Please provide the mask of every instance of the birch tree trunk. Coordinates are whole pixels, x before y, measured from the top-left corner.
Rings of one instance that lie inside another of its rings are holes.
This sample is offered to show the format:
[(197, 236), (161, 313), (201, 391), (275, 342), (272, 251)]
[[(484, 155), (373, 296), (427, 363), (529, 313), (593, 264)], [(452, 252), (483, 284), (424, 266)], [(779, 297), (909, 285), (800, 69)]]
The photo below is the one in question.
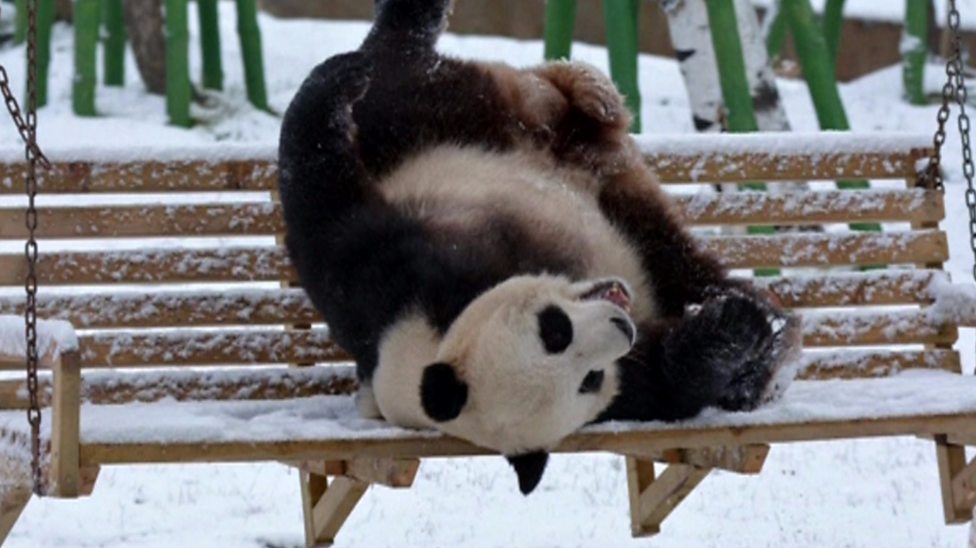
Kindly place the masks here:
[(667, 17), (673, 47), (686, 87), (694, 125), (697, 131), (705, 133), (720, 133), (724, 127), (724, 108), (717, 66), (709, 28), (705, 0), (661, 0), (661, 5)]
[(736, 18), (743, 50), (747, 76), (753, 100), (753, 106), (760, 131), (789, 131), (791, 128), (781, 100), (768, 53), (755, 10), (750, 0), (735, 0)]

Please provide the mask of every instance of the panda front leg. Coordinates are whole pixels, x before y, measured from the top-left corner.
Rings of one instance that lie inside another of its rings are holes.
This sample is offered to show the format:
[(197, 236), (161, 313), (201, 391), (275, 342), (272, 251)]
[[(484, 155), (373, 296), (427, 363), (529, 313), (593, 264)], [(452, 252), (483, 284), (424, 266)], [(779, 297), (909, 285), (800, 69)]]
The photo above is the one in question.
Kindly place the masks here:
[(793, 317), (778, 317), (770, 322), (770, 314), (774, 312), (757, 305), (757, 301), (748, 295), (730, 294), (708, 300), (697, 311), (677, 320), (653, 322), (641, 326), (636, 347), (617, 363), (618, 393), (608, 408), (597, 418), (597, 422), (610, 420), (671, 421), (693, 417), (706, 407), (718, 407), (731, 411), (750, 410), (778, 396), (792, 378), (792, 373), (781, 366), (795, 356), (783, 355), (783, 349), (797, 347), (783, 342), (798, 333), (798, 324)]

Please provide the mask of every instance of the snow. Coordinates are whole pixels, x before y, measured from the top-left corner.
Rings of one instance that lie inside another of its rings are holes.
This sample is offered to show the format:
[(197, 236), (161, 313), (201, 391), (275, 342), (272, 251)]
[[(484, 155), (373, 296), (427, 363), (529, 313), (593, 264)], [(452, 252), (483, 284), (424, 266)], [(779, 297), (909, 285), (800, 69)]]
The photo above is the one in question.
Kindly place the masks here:
[[(541, 486), (530, 498), (519, 495), (509, 465), (497, 457), (424, 461), (414, 489), (402, 491), (373, 488), (365, 496), (339, 535), (340, 546), (661, 546), (750, 547), (758, 546), (959, 547), (966, 541), (967, 527), (943, 525), (932, 442), (908, 438), (878, 439), (775, 445), (760, 477), (715, 472), (666, 520), (661, 535), (649, 540), (630, 539), (623, 459), (608, 455), (554, 456)], [(33, 500), (4, 546), (38, 548), (67, 546), (301, 546), (303, 529), (297, 471), (274, 464), (104, 467), (93, 496), (79, 501)], [(99, 118), (81, 119), (70, 115), (71, 31), (62, 25), (55, 26), (50, 89), (52, 103), (39, 116), (40, 139), (47, 150), (81, 153), (113, 148), (102, 157), (124, 159), (159, 147), (192, 155), (197, 147), (251, 146), (268, 152), (274, 149), (280, 119), (250, 107), (245, 100), (232, 11), (221, 4), (227, 90), (193, 110), (201, 122), (189, 131), (166, 126), (164, 99), (144, 96), (129, 58), (126, 89), (98, 88)], [(282, 21), (262, 16), (270, 101), (275, 111), (282, 111), (309, 68), (326, 56), (355, 47), (368, 29), (363, 23)], [(860, 133), (887, 131), (928, 134), (934, 130), (935, 107), (912, 107), (900, 101), (900, 69), (894, 66), (840, 88), (853, 128)], [(640, 63), (645, 129), (654, 134), (690, 133), (694, 130), (676, 62), (642, 55)], [(947, 214), (952, 261), (948, 266), (956, 283), (968, 282), (971, 257), (955, 124), (949, 124), (949, 144), (943, 164), (947, 169)], [(531, 64), (541, 59), (542, 43), (491, 38), (447, 36), (442, 49), (462, 56)], [(898, 402), (935, 409), (971, 404), (970, 376), (960, 378), (958, 399), (918, 402), (922, 388), (956, 390), (937, 374), (907, 373), (878, 395)], [(792, 127), (805, 132), (816, 131), (816, 120), (806, 89), (800, 82), (779, 82)], [(794, 407), (767, 409), (801, 419), (815, 411), (798, 403), (822, 404), (797, 381), (787, 394)], [(0, 58), (15, 86), (23, 80), (23, 49), (4, 49)], [(819, 393), (838, 407), (816, 412), (849, 413), (870, 403), (851, 393), (852, 401), (837, 401), (841, 394)], [(606, 51), (577, 43), (573, 55), (606, 69)], [(866, 2), (879, 13), (901, 10), (901, 3), (884, 0), (848, 0), (850, 12)], [(973, 370), (973, 334), (967, 330), (958, 344), (967, 373)], [(252, 417), (268, 437), (280, 419), (261, 412)], [(0, 124), (0, 146), (18, 146), (18, 136), (8, 125)], [(105, 244), (139, 250), (160, 246), (156, 241), (133, 240)], [(221, 421), (242, 429), (247, 413), (222, 414)], [(128, 424), (139, 435), (154, 431), (154, 424)], [(145, 412), (178, 407), (174, 402), (146, 405)], [(326, 404), (325, 409), (303, 408), (306, 413), (325, 415), (339, 410)], [(198, 240), (183, 240), (165, 245), (194, 248)], [(215, 426), (199, 417), (191, 417), (201, 431)], [(50, 248), (69, 249), (74, 243), (42, 242)], [(345, 423), (358, 433), (372, 425)], [(192, 74), (199, 74), (199, 57), (193, 57)], [(26, 444), (9, 444), (23, 457)], [(927, 72), (936, 79), (942, 68), (933, 66)], [(4, 250), (19, 251), (23, 246), (16, 241)], [(825, 385), (842, 391), (846, 385), (838, 382)], [(969, 0), (961, 8), (975, 15)], [(701, 420), (741, 420), (727, 416)], [(23, 421), (23, 412), (9, 419)]]
[[(49, 355), (56, 351), (66, 352), (78, 350), (78, 338), (72, 325), (68, 322), (57, 320), (37, 320), (37, 349), (39, 357)], [(26, 356), (25, 319), (21, 316), (0, 315), (0, 348), (7, 354), (13, 356)]]
[(750, 154), (772, 155), (781, 154), (807, 154), (813, 156), (841, 155), (855, 153), (877, 153), (900, 152), (914, 148), (932, 147), (932, 134), (900, 132), (868, 133), (826, 131), (822, 132), (768, 132), (748, 134), (666, 135), (643, 135), (635, 139), (644, 154), (688, 156)]

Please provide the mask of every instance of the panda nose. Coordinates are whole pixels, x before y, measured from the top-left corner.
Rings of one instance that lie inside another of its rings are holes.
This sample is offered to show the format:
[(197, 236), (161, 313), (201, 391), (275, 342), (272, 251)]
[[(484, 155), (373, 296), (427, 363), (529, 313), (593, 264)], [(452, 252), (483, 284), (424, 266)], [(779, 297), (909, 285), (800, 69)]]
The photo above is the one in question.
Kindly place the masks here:
[(636, 334), (632, 323), (627, 319), (620, 317), (613, 317), (609, 321), (624, 334), (626, 335), (632, 346), (636, 341)]

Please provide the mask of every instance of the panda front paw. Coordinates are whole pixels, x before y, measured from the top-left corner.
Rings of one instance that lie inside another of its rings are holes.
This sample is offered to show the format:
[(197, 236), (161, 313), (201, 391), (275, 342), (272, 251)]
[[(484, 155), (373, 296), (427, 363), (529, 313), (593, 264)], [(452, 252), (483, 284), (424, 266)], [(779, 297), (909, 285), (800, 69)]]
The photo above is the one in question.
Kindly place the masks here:
[(701, 306), (690, 307), (682, 325), (671, 334), (665, 344), (666, 356), (670, 362), (700, 387), (701, 398), (724, 409), (732, 411), (750, 410), (781, 395), (795, 375), (794, 363), (800, 348), (800, 323), (797, 317), (783, 312), (758, 295), (738, 290), (727, 290), (711, 295)]

